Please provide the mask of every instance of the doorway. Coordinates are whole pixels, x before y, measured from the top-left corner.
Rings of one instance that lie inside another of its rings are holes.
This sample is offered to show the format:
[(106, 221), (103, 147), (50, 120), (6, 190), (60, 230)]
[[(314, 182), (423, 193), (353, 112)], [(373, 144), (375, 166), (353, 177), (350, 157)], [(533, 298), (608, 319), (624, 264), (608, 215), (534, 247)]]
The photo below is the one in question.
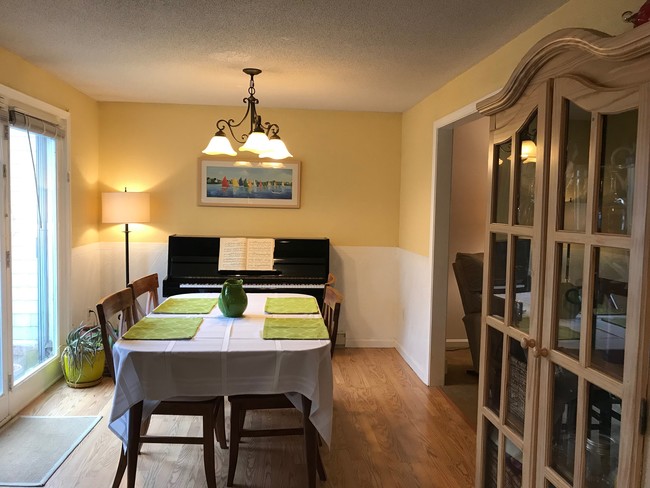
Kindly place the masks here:
[[(434, 218), (433, 260), (434, 283), (444, 283), (443, 287), (434, 292), (433, 305), (438, 320), (432, 322), (432, 336), (442, 339), (438, 344), (436, 352), (444, 356), (443, 391), (457, 407), (464, 418), (475, 428), (477, 415), (478, 391), (478, 377), (470, 349), (470, 341), (478, 359), (478, 333), (468, 334), (468, 328), (480, 326), (480, 307), (477, 316), (478, 320), (464, 322), (465, 313), (453, 267), (457, 252), (474, 255), (482, 252), (484, 247), (487, 185), (487, 151), (489, 139), (489, 119), (478, 115), (472, 105), (438, 122), (435, 127), (435, 139)], [(479, 287), (476, 291), (480, 293), (480, 275), (478, 279)]]
[[(487, 173), (486, 147), (488, 147), (489, 120), (486, 116), (473, 121), (462, 121), (453, 128), (451, 174), (451, 202), (449, 212), (449, 240), (447, 290), (447, 324), (445, 346), (445, 393), (458, 407), (463, 415), (474, 428), (476, 427), (478, 396), (478, 364), (481, 318), (480, 303), (482, 280), (480, 255), (483, 251), (485, 239), (485, 203), (487, 196), (487, 179), (482, 176)], [(466, 299), (461, 298), (461, 285)], [(462, 254), (457, 261), (457, 252)]]

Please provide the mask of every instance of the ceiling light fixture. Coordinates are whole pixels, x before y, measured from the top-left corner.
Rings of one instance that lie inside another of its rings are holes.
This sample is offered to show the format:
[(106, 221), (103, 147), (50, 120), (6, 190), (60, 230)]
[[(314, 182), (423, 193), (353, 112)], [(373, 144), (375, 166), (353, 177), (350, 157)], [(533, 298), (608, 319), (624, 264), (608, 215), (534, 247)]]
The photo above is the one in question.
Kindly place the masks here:
[[(237, 123), (232, 119), (220, 119), (216, 124), (217, 130), (207, 146), (202, 152), (209, 155), (219, 155), (224, 154), (233, 156), (237, 155), (226, 135), (225, 131), (226, 127), (235, 141), (243, 144), (238, 150), (247, 151), (258, 154), (260, 158), (283, 159), (292, 156), (279, 136), (279, 125), (271, 123), (262, 123), (261, 116), (257, 115), (256, 105), (260, 102), (255, 96), (254, 77), (262, 72), (259, 68), (246, 68), (242, 71), (250, 76), (249, 96), (242, 101), (247, 104), (247, 110), (241, 121)], [(239, 139), (232, 129), (239, 127), (247, 118), (250, 113), (250, 130), (248, 134), (244, 134)]]
[(525, 163), (529, 163), (536, 162), (537, 154), (537, 147), (534, 141), (530, 140), (525, 140), (521, 142), (521, 160)]

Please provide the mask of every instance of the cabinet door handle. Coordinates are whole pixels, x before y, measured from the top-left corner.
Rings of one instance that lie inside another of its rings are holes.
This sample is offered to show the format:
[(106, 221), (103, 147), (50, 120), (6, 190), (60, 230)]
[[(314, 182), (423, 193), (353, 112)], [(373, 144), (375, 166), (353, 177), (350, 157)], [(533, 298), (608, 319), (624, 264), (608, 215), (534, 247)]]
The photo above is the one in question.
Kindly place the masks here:
[(533, 356), (537, 358), (541, 356), (542, 357), (547, 357), (548, 355), (548, 349), (544, 348), (535, 347), (533, 350)]
[(535, 339), (524, 337), (523, 337), (520, 342), (522, 348), (524, 349), (533, 348), (537, 345)]

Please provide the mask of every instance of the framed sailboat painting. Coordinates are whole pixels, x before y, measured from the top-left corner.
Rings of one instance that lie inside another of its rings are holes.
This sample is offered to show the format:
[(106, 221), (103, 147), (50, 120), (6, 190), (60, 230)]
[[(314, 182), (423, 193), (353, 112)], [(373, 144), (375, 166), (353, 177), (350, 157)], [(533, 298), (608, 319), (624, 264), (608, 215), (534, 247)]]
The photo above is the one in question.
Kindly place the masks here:
[(266, 161), (253, 158), (248, 159), (219, 157), (218, 159), (202, 156), (199, 160), (199, 205), (212, 206), (291, 208), (300, 208), (300, 160)]

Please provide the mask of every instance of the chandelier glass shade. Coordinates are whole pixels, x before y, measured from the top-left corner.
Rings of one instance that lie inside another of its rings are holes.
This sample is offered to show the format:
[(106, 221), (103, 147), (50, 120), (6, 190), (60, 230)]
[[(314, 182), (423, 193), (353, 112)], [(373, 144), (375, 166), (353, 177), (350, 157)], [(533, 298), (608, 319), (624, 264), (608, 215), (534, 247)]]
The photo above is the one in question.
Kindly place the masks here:
[[(237, 152), (233, 148), (226, 134), (226, 128), (235, 141), (244, 144), (238, 149), (256, 154), (261, 158), (282, 159), (292, 156), (279, 136), (279, 125), (271, 123), (263, 123), (261, 117), (257, 114), (256, 105), (260, 102), (255, 96), (254, 77), (262, 72), (256, 68), (246, 68), (242, 71), (250, 76), (249, 96), (242, 101), (247, 104), (247, 110), (242, 120), (237, 123), (232, 119), (219, 119), (216, 124), (217, 130), (207, 146), (202, 152), (209, 155), (224, 155), (236, 156)], [(248, 133), (238, 137), (233, 130), (241, 125), (250, 115), (250, 128)]]
[(521, 158), (522, 162), (529, 163), (536, 162), (537, 154), (537, 147), (535, 143), (531, 140), (525, 140), (521, 142)]

